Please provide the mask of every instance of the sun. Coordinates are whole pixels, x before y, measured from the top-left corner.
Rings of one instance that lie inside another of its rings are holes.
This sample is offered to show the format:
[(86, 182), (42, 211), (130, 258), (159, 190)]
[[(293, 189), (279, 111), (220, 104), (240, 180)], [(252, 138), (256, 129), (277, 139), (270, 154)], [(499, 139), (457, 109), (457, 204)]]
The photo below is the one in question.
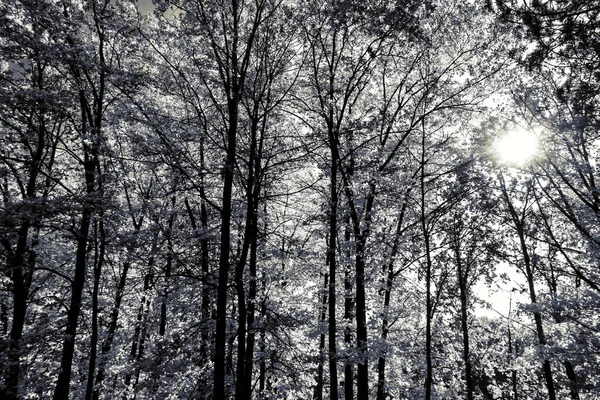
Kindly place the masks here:
[(522, 165), (531, 159), (538, 152), (538, 141), (534, 132), (523, 129), (518, 129), (506, 132), (496, 140), (495, 149), (500, 159), (507, 164)]

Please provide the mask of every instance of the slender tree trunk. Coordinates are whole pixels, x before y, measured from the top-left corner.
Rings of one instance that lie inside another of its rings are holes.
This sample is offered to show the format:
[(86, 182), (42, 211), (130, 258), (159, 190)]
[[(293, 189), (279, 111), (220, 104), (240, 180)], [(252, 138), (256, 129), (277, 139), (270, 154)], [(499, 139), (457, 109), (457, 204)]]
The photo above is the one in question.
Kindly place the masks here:
[[(388, 270), (385, 287), (383, 309), (384, 307), (384, 314), (382, 322), (381, 338), (383, 343), (386, 344), (389, 330), (388, 311), (390, 303), (392, 286), (394, 277), (393, 270), (393, 264), (391, 261), (387, 267)], [(386, 400), (385, 379), (386, 355), (381, 355), (378, 359), (378, 364), (377, 369), (378, 373), (377, 394), (377, 400)]]
[[(78, 233), (75, 266), (75, 273), (72, 283), (71, 299), (67, 317), (67, 325), (64, 337), (60, 370), (53, 397), (54, 400), (67, 400), (69, 396), (69, 390), (78, 319), (80, 311), (86, 272), (87, 256), (87, 247), (91, 222), (94, 212), (94, 195), (96, 191), (96, 169), (98, 165), (98, 146), (100, 123), (98, 119), (92, 127), (95, 143), (90, 147), (84, 143), (84, 166), (86, 186), (86, 196), (83, 208), (81, 223)], [(82, 126), (85, 128), (91, 112), (87, 111), (87, 101), (82, 91), (80, 95), (82, 114)], [(85, 136), (85, 129), (82, 134)]]
[[(8, 346), (6, 354), (7, 362), (4, 379), (5, 389), (0, 393), (8, 400), (16, 400), (18, 396), (19, 376), (21, 371), (20, 364), (20, 349), (27, 308), (27, 298), (30, 284), (33, 273), (33, 264), (28, 265), (31, 270), (27, 272), (25, 255), (27, 251), (27, 245), (30, 228), (39, 224), (40, 215), (33, 221), (25, 218), (18, 229), (17, 242), (13, 257), (9, 257), (9, 273), (12, 283), (13, 306), (12, 321)], [(43, 112), (39, 118), (39, 125), (37, 129), (37, 141), (30, 168), (25, 194), (26, 199), (32, 199), (36, 197), (36, 187), (44, 156), (44, 152), (47, 148), (46, 141), (46, 127)], [(35, 80), (39, 89), (44, 91), (43, 78), (43, 70), (38, 61)]]
[(125, 378), (125, 389), (123, 399), (126, 400), (130, 392), (135, 394), (135, 388), (139, 380), (140, 370), (140, 362), (143, 356), (145, 348), (145, 342), (147, 334), (147, 324), (151, 303), (150, 289), (154, 283), (154, 275), (153, 271), (154, 263), (154, 258), (152, 255), (149, 261), (149, 270), (144, 279), (144, 291), (138, 312), (136, 327), (135, 329), (129, 358), (133, 366), (135, 379), (132, 384), (132, 376), (131, 372), (127, 372)]
[(201, 197), (200, 210), (200, 220), (203, 232), (202, 238), (200, 239), (202, 278), (202, 293), (201, 310), (204, 327), (201, 331), (201, 357), (204, 362), (208, 362), (208, 353), (207, 349), (209, 340), (210, 331), (206, 327), (211, 316), (210, 309), (212, 286), (212, 280), (209, 268), (210, 268), (209, 261), (210, 257), (209, 250), (208, 227), (209, 227), (206, 203), (204, 199), (206, 196), (205, 190), (204, 171), (206, 171), (204, 153), (204, 140), (202, 137), (201, 142), (201, 155), (200, 153), (201, 166), (203, 173), (201, 179), (200, 193)]
[(115, 295), (115, 299), (110, 319), (107, 330), (107, 335), (102, 344), (101, 351), (101, 356), (96, 376), (96, 380), (93, 395), (93, 400), (98, 400), (100, 396), (100, 392), (105, 373), (105, 368), (107, 361), (107, 357), (112, 348), (113, 340), (117, 329), (119, 313), (127, 278), (130, 262), (126, 261), (123, 265), (123, 267)]
[(223, 203), (221, 217), (221, 239), (217, 296), (216, 331), (214, 378), (214, 399), (226, 399), (225, 386), (225, 362), (226, 324), (227, 292), (229, 268), (230, 235), (233, 176), (235, 161), (235, 154), (237, 123), (237, 104), (231, 104), (234, 100), (230, 100), (229, 108), (230, 112), (230, 126), (228, 132), (228, 140), (227, 159), (224, 168), (224, 174)]
[(432, 275), (432, 265), (430, 243), (430, 233), (427, 224), (426, 212), (425, 177), (426, 162), (425, 157), (426, 150), (425, 137), (425, 124), (423, 120), (422, 125), (421, 160), (420, 161), (420, 200), (421, 212), (420, 219), (422, 232), (425, 246), (426, 288), (426, 338), (425, 347), (426, 365), (425, 394), (426, 400), (431, 400), (432, 396), (433, 378), (432, 347), (432, 314), (433, 308), (431, 291)]
[[(92, 297), (92, 329), (90, 341), (90, 352), (88, 373), (85, 400), (91, 400), (93, 395), (94, 384), (96, 365), (98, 337), (98, 294), (100, 281), (104, 259), (106, 240), (102, 218), (100, 221), (95, 221), (94, 226), (95, 251), (94, 258), (94, 279)], [(100, 237), (100, 243), (98, 243), (98, 234)]]
[[(323, 400), (324, 376), (324, 366), (326, 358), (325, 351), (325, 332), (321, 330), (319, 345), (319, 352), (317, 368), (317, 374), (315, 378), (316, 383), (315, 385), (313, 397), (314, 400)], [(324, 273), (324, 287), (320, 310), (319, 321), (321, 325), (325, 322), (327, 313), (328, 295), (328, 273)], [(327, 266), (329, 263), (329, 255), (327, 255)]]
[[(106, 85), (106, 75), (107, 71), (104, 50), (104, 32), (101, 20), (94, 6), (93, 11), (95, 22), (95, 29), (98, 39), (97, 55), (99, 59), (99, 71), (91, 103), (82, 86), (79, 90), (79, 104), (81, 115), (81, 136), (84, 153), (83, 162), (85, 177), (85, 195), (80, 227), (78, 234), (74, 277), (72, 283), (71, 299), (67, 317), (67, 325), (63, 345), (60, 371), (52, 400), (68, 400), (77, 325), (81, 307), (82, 295), (85, 281), (87, 258), (87, 245), (92, 218), (95, 212), (96, 197), (100, 192), (96, 190), (97, 180), (100, 176), (99, 152), (100, 144), (101, 127), (105, 110), (104, 100)], [(74, 77), (79, 83), (82, 73), (79, 66), (73, 65), (71, 69)], [(73, 42), (71, 37), (67, 35), (67, 41), (71, 46)], [(66, 6), (64, 9), (65, 17), (69, 17)]]
[(329, 291), (328, 296), (329, 304), (328, 311), (329, 340), (328, 338), (330, 378), (330, 399), (337, 400), (338, 396), (337, 346), (336, 342), (337, 332), (336, 309), (336, 271), (337, 273), (336, 254), (337, 220), (338, 197), (337, 186), (337, 173), (338, 175), (337, 160), (339, 159), (338, 148), (338, 140), (337, 136), (333, 131), (333, 127), (330, 127), (329, 139), (331, 151), (330, 180), (330, 204), (329, 227), (329, 243), (328, 247), (329, 263)]
[(238, 316), (237, 321), (238, 325), (238, 329), (237, 342), (238, 340), (236, 367), (236, 391), (235, 398), (238, 400), (245, 398), (244, 389), (244, 385), (245, 381), (244, 377), (244, 373), (246, 354), (246, 329), (247, 313), (246, 296), (243, 279), (243, 274), (241, 270), (238, 277), (236, 275), (236, 284), (238, 299)]
[[(354, 399), (354, 378), (352, 356), (351, 352), (353, 335), (352, 328), (352, 321), (354, 318), (354, 297), (352, 293), (351, 264), (350, 265), (351, 255), (349, 249), (345, 257), (346, 261), (344, 279), (344, 287), (345, 291), (344, 295), (345, 299), (344, 306), (344, 318), (345, 322), (344, 339), (347, 353), (345, 358), (344, 377), (344, 395), (345, 399)], [(346, 227), (344, 237), (345, 243), (349, 245), (351, 237), (349, 216), (347, 216), (345, 223)]]
[[(391, 298), (391, 294), (393, 286), (393, 281), (395, 276), (394, 271), (394, 262), (397, 256), (404, 217), (408, 203), (408, 198), (412, 190), (412, 185), (407, 191), (400, 213), (397, 224), (392, 249), (387, 264), (383, 267), (383, 272), (386, 273), (384, 297), (383, 310), (381, 337), (383, 343), (387, 343), (387, 339), (389, 330), (389, 325), (388, 314)], [(379, 356), (377, 369), (378, 373), (377, 392), (377, 400), (385, 400), (387, 395), (385, 388), (385, 378), (386, 358), (385, 353)]]
[[(508, 336), (509, 348), (508, 350), (511, 357), (510, 361), (512, 362), (517, 357), (518, 351), (518, 347), (516, 342), (513, 344), (511, 319), (512, 307), (512, 298), (509, 303)], [(514, 367), (511, 372), (511, 382), (513, 394), (513, 400), (518, 400), (518, 386), (517, 373)]]
[[(261, 357), (259, 367), (259, 399), (263, 399), (267, 396), (264, 394), (266, 386), (266, 356), (265, 358), (266, 345), (265, 330), (263, 326), (260, 331), (261, 333), (260, 347)], [(266, 317), (266, 299), (263, 298), (261, 303), (260, 316), (263, 321)], [(262, 283), (263, 293), (265, 292), (266, 288), (266, 284), (263, 273)], [(321, 349), (325, 348), (324, 347), (324, 336), (322, 333), (322, 344)], [(325, 282), (325, 286), (327, 286), (327, 282)], [(323, 366), (324, 360), (321, 363)], [(322, 369), (321, 371), (321, 378), (322, 376)]]
[(175, 215), (174, 211), (176, 202), (176, 198), (174, 195), (171, 199), (171, 210), (173, 211), (168, 220), (167, 233), (167, 255), (165, 269), (165, 277), (164, 288), (161, 303), (161, 307), (159, 325), (159, 335), (164, 336), (166, 332), (167, 318), (167, 304), (169, 292), (170, 279), (172, 271), (173, 253), (173, 247), (171, 238), (173, 227), (175, 220)]
[[(209, 329), (206, 328), (211, 317), (210, 309), (211, 279), (209, 272), (209, 242), (207, 238), (208, 220), (208, 216), (205, 202), (201, 199), (201, 224), (203, 231), (200, 241), (202, 278), (202, 289), (201, 312), (202, 320), (200, 352), (201, 365), (208, 361)], [(194, 214), (187, 198), (185, 198), (184, 203), (189, 216), (192, 227), (195, 232), (198, 228)], [(203, 141), (201, 141), (201, 169), (204, 170), (204, 152)], [(202, 176), (200, 187), (201, 198), (205, 197), (204, 180)], [(201, 378), (198, 383), (198, 388), (202, 395), (205, 383)]]
[(422, 224), (425, 234), (426, 260), (426, 334), (426, 342), (425, 346), (426, 360), (426, 378), (425, 382), (426, 396), (426, 400), (431, 400), (433, 383), (432, 379), (433, 375), (432, 350), (432, 311), (431, 280), (432, 267), (430, 253), (429, 235), (426, 231), (424, 216), (422, 216), (423, 220)]
[(164, 291), (161, 302), (161, 307), (159, 327), (159, 335), (164, 336), (166, 332), (167, 318), (167, 311), (168, 289), (169, 281), (171, 276), (172, 270), (172, 266), (173, 254), (171, 250), (169, 250), (167, 255), (165, 271), (165, 286)]
[(574, 368), (571, 362), (567, 360), (568, 361), (564, 361), (565, 371), (568, 378), (570, 382), (569, 383), (570, 396), (572, 400), (579, 400), (579, 396), (577, 386), (577, 376), (575, 372)]
[[(474, 389), (472, 373), (472, 366), (470, 356), (468, 317), (468, 303), (467, 298), (468, 286), (468, 267), (463, 268), (463, 265), (460, 253), (460, 248), (458, 243), (455, 243), (455, 255), (458, 271), (458, 279), (460, 295), (461, 319), (461, 327), (463, 339), (463, 357), (465, 372), (466, 395), (467, 400), (473, 400), (473, 391)], [(461, 239), (455, 238), (456, 242)]]
[[(502, 173), (498, 175), (500, 181), (502, 193), (510, 214), (513, 223), (518, 235), (525, 268), (525, 273), (528, 285), (531, 304), (533, 305), (537, 304), (535, 285), (534, 266), (532, 262), (526, 242), (524, 222), (525, 214), (520, 216), (515, 209), (509, 197)], [(549, 400), (556, 400), (556, 395), (552, 373), (552, 370), (549, 359), (545, 359), (543, 363), (542, 368), (548, 392), (548, 396)], [(541, 315), (540, 311), (534, 311), (534, 319), (539, 346), (544, 347), (548, 344), (544, 333)]]
[[(533, 271), (529, 254), (525, 242), (524, 232), (521, 225), (518, 229), (519, 236), (525, 261), (525, 267), (530, 295), (531, 303), (534, 306), (537, 302), (535, 288)], [(548, 396), (549, 400), (556, 400), (556, 395), (551, 365), (549, 360), (545, 359), (543, 363), (543, 371), (548, 391)], [(544, 347), (548, 344), (544, 332), (540, 311), (534, 311), (534, 318), (538, 340), (539, 344)]]
[(10, 332), (10, 338), (7, 351), (7, 365), (4, 379), (6, 387), (3, 394), (7, 400), (18, 400), (18, 392), (20, 369), (20, 345), (25, 321), (26, 309), (27, 290), (24, 280), (24, 258), (27, 247), (27, 238), (30, 226), (30, 222), (26, 220), (21, 225), (19, 231), (17, 244), (14, 256), (10, 265), (10, 270), (13, 287), (13, 303), (12, 324)]
[(357, 240), (356, 271), (356, 309), (357, 331), (357, 346), (359, 358), (357, 373), (357, 400), (368, 400), (369, 396), (368, 385), (368, 359), (367, 336), (366, 301), (364, 284), (365, 274), (365, 263), (364, 259), (365, 245), (365, 237), (363, 236)]
[(93, 209), (89, 206), (85, 206), (83, 212), (81, 224), (78, 234), (78, 241), (76, 258), (75, 273), (72, 285), (72, 292), (70, 306), (67, 318), (67, 326), (64, 337), (62, 354), (60, 371), (54, 393), (53, 400), (67, 400), (69, 396), (69, 387), (70, 383), (73, 358), (75, 347), (75, 341), (78, 319), (81, 308), (81, 303), (86, 271), (87, 245), (91, 220), (93, 213)]
[(252, 229), (255, 234), (251, 243), (249, 265), (250, 280), (249, 284), (248, 301), (248, 315), (247, 322), (248, 326), (247, 333), (246, 356), (246, 362), (244, 376), (245, 381), (244, 386), (245, 400), (250, 400), (252, 396), (252, 378), (254, 362), (255, 332), (255, 306), (257, 294), (257, 250), (258, 245), (257, 240), (257, 216), (255, 211), (253, 214), (252, 223), (253, 227)]

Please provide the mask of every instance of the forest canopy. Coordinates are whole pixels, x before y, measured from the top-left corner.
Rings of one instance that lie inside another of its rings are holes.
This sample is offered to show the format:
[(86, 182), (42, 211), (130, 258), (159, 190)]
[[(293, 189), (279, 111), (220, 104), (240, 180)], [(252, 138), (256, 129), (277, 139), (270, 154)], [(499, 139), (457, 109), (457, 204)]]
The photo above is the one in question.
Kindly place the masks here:
[(0, 10), (0, 399), (360, 399), (597, 399), (600, 392), (600, 5), (586, 0), (392, 0), (142, 0), (2, 0)]

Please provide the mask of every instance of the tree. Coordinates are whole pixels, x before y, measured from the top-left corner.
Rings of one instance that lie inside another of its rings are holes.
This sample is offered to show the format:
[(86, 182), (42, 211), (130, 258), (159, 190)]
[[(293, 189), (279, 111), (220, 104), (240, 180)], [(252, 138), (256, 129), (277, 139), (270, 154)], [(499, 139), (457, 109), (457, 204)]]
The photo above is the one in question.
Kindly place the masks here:
[[(56, 70), (53, 44), (47, 40), (48, 31), (47, 24), (52, 17), (41, 12), (43, 5), (35, 3), (25, 5), (5, 3), (0, 10), (2, 25), (1, 54), (7, 65), (1, 72), (2, 84), (1, 88), (2, 104), (0, 119), (2, 126), (2, 187), (4, 212), (2, 245), (5, 251), (6, 263), (4, 273), (12, 282), (12, 324), (9, 338), (2, 346), (6, 354), (3, 371), (4, 388), (1, 392), (6, 399), (18, 399), (21, 368), (22, 338), (27, 311), (28, 299), (36, 266), (36, 247), (43, 219), (50, 216), (44, 209), (52, 206), (54, 200), (50, 198), (53, 189), (60, 181), (53, 171), (56, 161), (57, 148), (65, 129), (68, 105), (60, 99), (65, 87)], [(16, 23), (13, 18), (20, 11), (28, 26)]]

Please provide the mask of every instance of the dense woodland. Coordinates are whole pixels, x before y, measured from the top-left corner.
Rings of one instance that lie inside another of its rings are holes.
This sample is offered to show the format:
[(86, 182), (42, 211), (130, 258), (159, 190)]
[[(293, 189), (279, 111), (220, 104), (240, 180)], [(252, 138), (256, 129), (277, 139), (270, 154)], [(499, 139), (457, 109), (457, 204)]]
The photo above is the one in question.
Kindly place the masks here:
[[(371, 0), (152, 0), (1, 0), (0, 13), (0, 399), (427, 399), (599, 399), (600, 391), (600, 3), (586, 0)], [(509, 163), (498, 155), (495, 143), (509, 132), (535, 133), (538, 151), (527, 159)]]

